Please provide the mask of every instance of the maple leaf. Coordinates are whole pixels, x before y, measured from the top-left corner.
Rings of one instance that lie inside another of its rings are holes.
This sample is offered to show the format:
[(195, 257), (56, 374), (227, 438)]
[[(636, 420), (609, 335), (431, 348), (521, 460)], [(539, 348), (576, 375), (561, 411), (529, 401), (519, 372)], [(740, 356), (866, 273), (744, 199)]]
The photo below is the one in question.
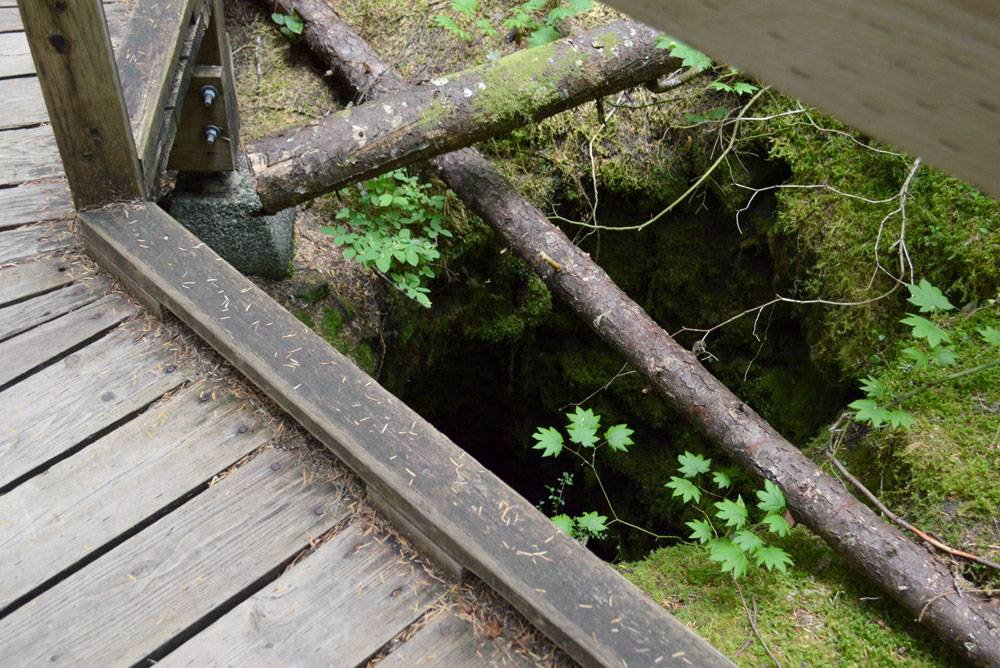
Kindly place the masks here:
[(727, 527), (741, 528), (746, 524), (748, 513), (740, 494), (735, 501), (725, 499), (712, 505), (718, 509), (716, 516), (725, 521)]
[(620, 424), (609, 427), (605, 434), (605, 438), (610, 448), (616, 451), (627, 452), (627, 446), (633, 445), (633, 441), (630, 437), (635, 432), (624, 424)]
[(953, 309), (954, 307), (940, 289), (932, 285), (926, 279), (922, 279), (918, 285), (912, 284), (907, 286), (911, 296), (906, 300), (915, 305), (920, 307), (920, 312), (927, 312), (944, 311)]
[(701, 491), (688, 479), (675, 476), (671, 476), (671, 480), (664, 486), (673, 490), (672, 496), (681, 496), (684, 503), (689, 503), (693, 498), (696, 503), (699, 503), (701, 498)]
[(785, 506), (785, 499), (781, 490), (776, 484), (769, 480), (765, 479), (764, 484), (765, 489), (756, 491), (756, 495), (759, 500), (757, 507), (766, 513), (779, 513), (783, 511)]
[(711, 525), (705, 520), (693, 520), (684, 523), (693, 530), (689, 538), (696, 540), (703, 544), (707, 543), (714, 537)]
[(762, 523), (768, 527), (769, 532), (778, 534), (780, 536), (785, 537), (790, 531), (790, 524), (783, 516), (770, 514), (762, 518)]
[(787, 571), (787, 566), (792, 565), (793, 562), (789, 554), (781, 548), (770, 546), (764, 546), (757, 549), (753, 556), (757, 566), (761, 566), (765, 567), (770, 571), (776, 569), (783, 573)]
[(678, 471), (686, 478), (692, 478), (699, 474), (708, 472), (710, 469), (711, 460), (707, 459), (700, 455), (695, 455), (687, 451), (682, 455), (677, 456), (681, 466)]
[(911, 326), (913, 337), (927, 339), (928, 343), (933, 347), (939, 346), (942, 341), (947, 342), (951, 341), (947, 332), (933, 324), (930, 320), (914, 314), (908, 314), (909, 317), (902, 319), (900, 322)]
[(709, 543), (710, 559), (720, 564), (722, 572), (731, 572), (734, 578), (738, 578), (746, 574), (748, 565), (748, 561), (746, 556), (741, 548), (730, 540), (724, 539), (714, 539)]
[(554, 427), (548, 428), (539, 428), (532, 437), (538, 442), (532, 448), (543, 450), (542, 457), (553, 456), (558, 456), (563, 448), (564, 441), (561, 433)]

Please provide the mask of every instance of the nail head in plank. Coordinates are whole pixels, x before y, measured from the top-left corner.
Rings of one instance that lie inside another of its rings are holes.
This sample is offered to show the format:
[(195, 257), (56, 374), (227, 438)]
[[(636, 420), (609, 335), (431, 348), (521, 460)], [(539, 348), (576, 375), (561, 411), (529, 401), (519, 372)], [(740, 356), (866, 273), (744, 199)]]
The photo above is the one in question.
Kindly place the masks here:
[[(4, 553), (5, 577), (0, 580), (0, 605), (1, 609), (113, 539), (204, 484), (267, 441), (271, 431), (223, 390), (202, 380), (153, 408), (24, 484), (5, 494), (0, 509), (0, 552)], [(198, 400), (203, 393), (215, 394), (216, 401), (205, 402)]]
[(43, 0), (23, 0), (18, 5), (39, 73), (39, 78), (76, 208), (83, 209), (101, 206), (109, 202), (143, 198), (144, 193), (140, 170), (127, 112), (122, 96), (104, 12), (100, 0), (78, 0), (54, 3)]
[[(187, 376), (166, 343), (156, 340), (156, 333), (125, 327), (111, 333), (0, 393), (0, 414), (6, 417), (0, 436), (0, 486), (6, 485), (103, 429), (142, 408), (185, 381)], [(175, 365), (174, 373), (164, 371), (168, 365)]]
[(36, 260), (0, 269), (0, 306), (54, 289), (75, 281), (78, 277), (69, 262), (61, 261), (51, 257), (43, 257)]
[(423, 615), (429, 604), (445, 590), (444, 586), (431, 580), (422, 568), (407, 563), (391, 540), (377, 541), (358, 520), (312, 554), (158, 663), (160, 668), (267, 665), (328, 665), (334, 658), (337, 666), (360, 666), (386, 643)]
[(94, 276), (86, 283), (76, 283), (7, 307), (0, 309), (0, 342), (60, 316), (97, 300), (109, 293), (112, 286), (110, 280), (102, 276)]
[(136, 307), (123, 295), (110, 295), (5, 341), (0, 346), (0, 386), (70, 349), (111, 328), (136, 313)]
[(162, 519), (0, 621), (0, 654), (7, 664), (20, 666), (63, 665), (78, 668), (134, 665), (284, 563), (337, 523), (344, 513), (329, 512), (319, 517), (312, 510), (336, 492), (328, 483), (303, 484), (303, 476), (294, 454), (270, 448)]
[[(454, 558), (500, 592), (534, 624), (585, 666), (620, 665), (622, 661), (650, 660), (682, 651), (698, 666), (730, 666), (734, 665), (572, 538), (557, 530), (547, 517), (318, 337), (152, 203), (114, 206), (81, 214), (82, 232), (195, 331), (300, 422), (428, 537)], [(285, 355), (295, 347), (295, 365)], [(149, 243), (137, 243), (139, 231)]]
[[(0, 189), (0, 231), (29, 223), (63, 218), (73, 213), (72, 199), (65, 181), (27, 184), (16, 187)], [(0, 255), (6, 255), (1, 250)]]
[(393, 650), (377, 665), (381, 668), (408, 668), (414, 666), (424, 666), (430, 668), (478, 668), (485, 665), (491, 665), (527, 668), (533, 664), (519, 655), (501, 638), (477, 637), (472, 624), (447, 610), (421, 628), (411, 637)]

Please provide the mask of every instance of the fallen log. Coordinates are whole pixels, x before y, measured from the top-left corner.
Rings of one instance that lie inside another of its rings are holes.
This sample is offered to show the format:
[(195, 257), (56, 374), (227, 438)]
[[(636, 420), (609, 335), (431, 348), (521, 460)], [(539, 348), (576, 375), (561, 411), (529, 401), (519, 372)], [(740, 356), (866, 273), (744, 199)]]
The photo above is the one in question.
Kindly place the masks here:
[[(680, 61), (670, 56), (668, 50), (656, 48), (657, 31), (637, 22), (619, 21), (573, 37), (518, 52), (498, 60), (381, 97), (378, 102), (356, 106), (311, 123), (257, 139), (246, 147), (264, 210), (272, 213), (396, 168), (465, 147), (608, 94), (646, 83), (680, 67)], [(344, 78), (356, 83), (354, 74)]]
[[(946, 643), (957, 654), (976, 666), (1000, 666), (1000, 612), (970, 593), (960, 593), (956, 587), (967, 585), (928, 551), (885, 522), (839, 483), (820, 469), (714, 377), (619, 288), (605, 272), (532, 206), (475, 150), (465, 149), (433, 159), (429, 162), (469, 208), (495, 229), (514, 250), (527, 260), (553, 291), (565, 299), (585, 322), (641, 372), (673, 408), (684, 415), (758, 479), (770, 479), (781, 487), (792, 515), (822, 537), (838, 553)], [(372, 92), (391, 92), (407, 85), (357, 36), (348, 42), (352, 49), (338, 52), (339, 44), (322, 41), (333, 25), (340, 34), (351, 32), (322, 0), (276, 0), (284, 12), (293, 8), (305, 21), (304, 37), (319, 54), (338, 53), (339, 57), (327, 61), (346, 81), (365, 82)], [(379, 72), (378, 80), (364, 74), (371, 71)]]

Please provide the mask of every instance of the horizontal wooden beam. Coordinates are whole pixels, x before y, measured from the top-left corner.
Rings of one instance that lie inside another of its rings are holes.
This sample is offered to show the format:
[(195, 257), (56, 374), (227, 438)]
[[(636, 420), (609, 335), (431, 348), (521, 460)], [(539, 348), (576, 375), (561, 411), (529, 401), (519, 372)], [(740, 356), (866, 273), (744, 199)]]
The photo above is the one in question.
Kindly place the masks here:
[(877, 138), (972, 183), (994, 196), (1000, 196), (1000, 4), (993, 0), (739, 0), (607, 0), (609, 4), (701, 50), (717, 60), (735, 66)]
[(175, 314), (327, 446), (415, 528), (457, 562), (488, 582), (538, 627), (584, 666), (729, 666), (733, 664), (575, 540), (555, 528), (547, 517), (305, 326), (151, 202), (119, 205), (80, 214), (85, 242), (119, 275), (124, 275)]

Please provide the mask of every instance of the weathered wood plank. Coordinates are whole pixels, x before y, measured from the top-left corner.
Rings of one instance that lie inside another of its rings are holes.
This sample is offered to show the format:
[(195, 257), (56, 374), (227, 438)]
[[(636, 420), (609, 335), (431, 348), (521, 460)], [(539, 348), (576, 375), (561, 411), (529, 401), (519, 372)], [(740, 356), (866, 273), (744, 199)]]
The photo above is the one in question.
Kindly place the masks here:
[[(225, 391), (204, 380), (188, 388), (3, 496), (0, 512), (0, 550), (4, 555), (5, 576), (0, 582), (0, 610), (85, 557), (88, 552), (103, 545), (203, 485), (244, 456), (265, 443), (272, 433), (255, 416)], [(199, 399), (206, 395), (214, 397), (208, 402)]]
[(35, 67), (31, 55), (27, 40), (23, 32), (14, 32), (10, 33), (0, 33), (0, 78), (5, 77), (23, 76), (35, 73)]
[(0, 132), (0, 186), (15, 185), (26, 181), (56, 177), (63, 177), (65, 173), (60, 161), (59, 151), (51, 126), (44, 125), (38, 127), (10, 130)]
[(113, 327), (136, 313), (136, 309), (129, 300), (120, 295), (111, 295), (7, 340), (0, 344), (0, 386), (73, 347)]
[(164, 342), (156, 340), (157, 332), (140, 332), (126, 327), (113, 332), (0, 393), (0, 415), (6, 416), (0, 438), (0, 487), (35, 469), (96, 433), (147, 405), (186, 380), (185, 375), (173, 353)]
[(28, 184), (17, 187), (0, 189), (0, 230), (35, 222), (63, 218), (73, 213), (72, 199), (65, 181), (45, 183)]
[(423, 569), (404, 560), (391, 541), (379, 542), (364, 534), (362, 522), (355, 522), (274, 582), (240, 605), (156, 665), (166, 668), (216, 666), (282, 665), (349, 666), (363, 665), (367, 658), (423, 614), (430, 602), (446, 588), (429, 579)]
[(338, 522), (344, 512), (313, 513), (336, 491), (328, 483), (305, 484), (294, 453), (268, 449), (202, 494), (0, 621), (0, 653), (8, 664), (20, 666), (57, 665), (80, 667), (130, 666), (137, 663), (222, 604), (273, 571)]
[(50, 257), (43, 257), (35, 261), (0, 269), (0, 307), (5, 306), (9, 303), (63, 286), (74, 281), (77, 277), (68, 262), (63, 262)]
[(18, 5), (30, 44), (66, 175), (77, 209), (83, 209), (102, 206), (108, 202), (142, 198), (145, 194), (129, 120), (120, 87), (104, 12), (100, 0), (76, 0), (71, 3), (40, 0), (22, 0)]
[(499, 591), (532, 622), (585, 666), (652, 665), (682, 651), (697, 666), (733, 666), (729, 661), (573, 539), (555, 529), (547, 517), (322, 340), (153, 204), (120, 205), (81, 214), (82, 230), (88, 244), (96, 247), (208, 342), (316, 436), (426, 535), (454, 558)]
[(23, 29), (18, 11), (15, 7), (0, 7), (0, 32), (7, 32), (22, 31)]
[(156, 135), (161, 129), (164, 106), (194, 9), (203, 0), (137, 0), (128, 22), (123, 41), (116, 54), (116, 61), (121, 81), (122, 92), (128, 112), (140, 163), (144, 172), (155, 169), (154, 152)]
[(500, 666), (527, 667), (532, 664), (514, 652), (500, 639), (477, 638), (472, 624), (448, 611), (434, 619), (401, 645), (395, 649), (378, 664), (379, 668), (405, 668), (411, 666), (424, 666), (438, 668), (478, 668), (482, 666)]
[(5, 100), (5, 112), (0, 120), (0, 130), (13, 129), (42, 123), (48, 121), (48, 116), (40, 86), (37, 77), (21, 77), (0, 80), (0, 99)]
[[(2, 342), (14, 336), (95, 301), (109, 293), (112, 287), (111, 281), (102, 276), (95, 276), (88, 282), (69, 285), (46, 294), (0, 309), (0, 350), (2, 350)], [(0, 362), (7, 362), (1, 353)]]
[(837, 0), (805, 3), (795, 0), (719, 2), (700, 0), (663, 1), (611, 0), (607, 3), (663, 30), (726, 63), (742, 69), (868, 133), (979, 186), (994, 196), (1000, 195), (1000, 71), (994, 65), (1000, 61), (1000, 6), (993, 0)]
[(76, 240), (65, 222), (53, 222), (34, 225), (19, 229), (0, 232), (0, 266), (21, 260), (30, 259), (42, 254), (65, 248), (72, 245)]
[[(116, 34), (122, 33), (122, 28), (119, 24), (123, 23), (131, 9), (131, 3), (116, 0), (104, 1), (104, 8), (112, 38), (113, 44), (116, 40)], [(0, 3), (0, 32), (16, 32), (23, 31), (23, 27), (16, 3), (4, 1)]]

